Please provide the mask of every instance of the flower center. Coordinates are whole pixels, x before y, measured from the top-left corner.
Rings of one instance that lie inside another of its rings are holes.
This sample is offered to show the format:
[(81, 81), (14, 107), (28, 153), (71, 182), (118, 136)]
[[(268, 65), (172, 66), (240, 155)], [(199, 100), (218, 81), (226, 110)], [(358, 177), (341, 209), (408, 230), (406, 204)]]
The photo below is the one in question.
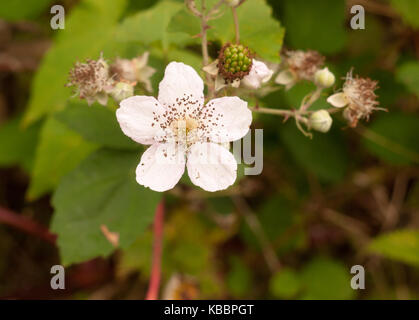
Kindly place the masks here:
[(197, 134), (198, 122), (196, 119), (189, 117), (178, 119), (173, 121), (170, 126), (177, 142), (184, 143), (188, 146), (197, 140)]

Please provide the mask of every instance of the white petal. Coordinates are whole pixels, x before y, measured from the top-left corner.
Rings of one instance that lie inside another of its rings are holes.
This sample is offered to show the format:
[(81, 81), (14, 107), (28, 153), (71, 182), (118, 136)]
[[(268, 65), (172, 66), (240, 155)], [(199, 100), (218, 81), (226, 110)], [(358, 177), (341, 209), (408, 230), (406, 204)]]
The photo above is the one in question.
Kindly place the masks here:
[(227, 86), (227, 85), (224, 79), (221, 75), (217, 75), (215, 82), (215, 91), (218, 91), (223, 88)]
[(216, 76), (218, 73), (218, 59), (208, 65), (204, 67), (203, 68), (204, 71), (213, 76)]
[(234, 183), (236, 179), (237, 163), (233, 155), (226, 149), (224, 147), (214, 143), (197, 143), (191, 146), (188, 156), (187, 166), (188, 174), (192, 182), (203, 189), (212, 192), (226, 189)]
[(135, 59), (136, 63), (136, 67), (139, 69), (145, 67), (147, 64), (149, 56), (149, 52), (147, 51), (143, 53), (144, 54), (136, 58)]
[(191, 67), (182, 63), (172, 62), (166, 67), (164, 78), (159, 85), (159, 90), (158, 101), (164, 106), (170, 106), (175, 107), (178, 112), (185, 112), (190, 115), (191, 115), (202, 107), (204, 102), (204, 94), (203, 96), (204, 85), (202, 80), (195, 70)]
[(239, 79), (234, 79), (232, 83), (231, 84), (232, 87), (237, 88), (240, 86), (241, 80)]
[(136, 172), (136, 179), (138, 183), (155, 191), (162, 192), (173, 188), (178, 182), (184, 173), (185, 167), (185, 150), (181, 147), (174, 143), (160, 144), (156, 143), (148, 148), (142, 155), (140, 163), (137, 167)]
[(269, 81), (273, 74), (273, 70), (271, 70), (267, 67), (265, 63), (253, 59), (252, 67), (249, 74), (243, 78), (242, 82), (245, 86), (250, 88), (253, 89), (259, 89), (262, 84), (263, 83), (267, 83), (265, 82)]
[(327, 102), (334, 106), (335, 107), (340, 108), (344, 107), (348, 104), (348, 100), (346, 96), (343, 92), (339, 92), (341, 93), (337, 93), (329, 97), (328, 96)]
[(120, 107), (116, 112), (116, 116), (121, 128), (125, 135), (126, 135), (135, 141), (142, 144), (150, 144), (154, 143), (154, 138), (161, 129), (157, 122), (155, 120), (155, 115), (161, 115), (165, 110), (163, 106), (153, 97), (143, 96), (133, 96), (121, 101)]
[(200, 120), (203, 125), (202, 137), (209, 138), (212, 142), (220, 143), (234, 141), (239, 139), (246, 135), (252, 122), (252, 113), (247, 107), (247, 102), (237, 97), (224, 97), (210, 100), (200, 113)]
[(295, 78), (293, 74), (288, 70), (284, 70), (279, 73), (275, 79), (275, 82), (278, 84), (283, 85), (287, 85), (285, 86), (291, 85), (295, 82)]

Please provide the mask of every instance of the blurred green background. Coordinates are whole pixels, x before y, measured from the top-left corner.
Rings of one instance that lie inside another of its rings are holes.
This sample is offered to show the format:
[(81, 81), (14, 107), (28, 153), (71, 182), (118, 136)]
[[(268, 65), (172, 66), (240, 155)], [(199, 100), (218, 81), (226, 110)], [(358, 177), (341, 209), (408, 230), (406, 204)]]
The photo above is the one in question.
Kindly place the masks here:
[[(193, 187), (186, 181), (165, 196), (167, 204), (163, 260), (162, 296), (189, 299), (419, 299), (419, 0), (312, 0), (248, 0), (238, 10), (243, 40), (265, 60), (279, 63), (279, 49), (314, 49), (325, 55), (329, 67), (338, 77), (338, 89), (346, 72), (353, 67), (356, 74), (378, 80), (380, 105), (389, 111), (375, 113), (370, 121), (350, 130), (342, 118), (335, 117), (332, 131), (327, 134), (316, 133), (312, 140), (303, 136), (291, 121), (284, 124), (279, 117), (255, 115), (253, 128), (264, 128), (264, 169), (260, 176), (243, 176), (228, 191), (210, 194)], [(157, 71), (152, 80), (155, 95), (167, 63), (174, 60), (185, 62), (200, 71), (199, 22), (185, 11), (183, 1), (127, 0), (11, 0), (0, 2), (0, 298), (144, 299), (150, 274), (152, 239), (151, 225), (155, 206), (162, 196), (136, 185), (133, 171), (140, 158), (141, 148), (122, 135), (114, 118), (115, 103), (110, 102), (107, 108), (97, 105), (88, 108), (86, 103), (73, 97), (71, 89), (64, 86), (72, 64), (87, 58), (97, 59), (102, 51), (107, 60), (118, 56), (130, 58), (149, 50), (151, 64)], [(261, 99), (261, 105), (274, 108), (293, 108), (313, 87), (308, 83), (300, 83), (287, 92), (279, 88)], [(214, 59), (222, 42), (233, 39), (231, 13), (227, 11), (221, 18), (210, 23), (210, 53)], [(50, 267), (56, 264), (66, 264), (66, 290), (50, 290)], [(350, 8), (356, 4), (364, 5), (366, 13), (366, 30), (352, 30)], [(63, 5), (66, 11), (65, 30), (52, 30), (50, 9), (53, 4)], [(353, 290), (350, 286), (353, 265), (365, 267), (365, 290)], [(116, 250), (107, 242), (100, 229), (102, 223), (120, 232), (120, 247)], [(327, 107), (325, 95), (315, 104), (316, 108)]]

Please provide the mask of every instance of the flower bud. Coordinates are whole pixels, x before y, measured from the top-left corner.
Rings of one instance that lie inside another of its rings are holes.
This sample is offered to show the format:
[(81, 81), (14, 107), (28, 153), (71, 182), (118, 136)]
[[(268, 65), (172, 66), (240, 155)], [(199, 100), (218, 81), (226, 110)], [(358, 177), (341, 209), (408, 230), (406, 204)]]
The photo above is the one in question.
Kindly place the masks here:
[(116, 83), (111, 93), (113, 98), (118, 102), (119, 102), (129, 97), (133, 96), (134, 92), (134, 88), (131, 84), (124, 82), (120, 82)]
[(335, 82), (335, 77), (333, 73), (329, 71), (330, 70), (326, 67), (320, 70), (319, 70), (315, 73), (314, 80), (317, 85), (324, 88), (328, 88), (332, 86)]
[(331, 127), (333, 121), (328, 111), (324, 110), (318, 110), (311, 115), (309, 119), (309, 127), (317, 131), (325, 133), (329, 131)]

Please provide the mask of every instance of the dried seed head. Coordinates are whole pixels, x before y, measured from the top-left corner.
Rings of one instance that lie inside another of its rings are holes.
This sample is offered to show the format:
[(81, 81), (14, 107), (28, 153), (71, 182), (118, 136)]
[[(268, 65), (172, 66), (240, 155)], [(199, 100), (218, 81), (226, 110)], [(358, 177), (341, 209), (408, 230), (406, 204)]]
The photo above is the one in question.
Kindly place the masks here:
[(136, 81), (136, 75), (135, 68), (134, 64), (132, 60), (126, 59), (116, 58), (114, 63), (111, 64), (110, 68), (110, 72), (113, 78), (117, 81), (125, 80), (128, 81), (132, 82)]
[(348, 100), (348, 104), (343, 113), (344, 117), (348, 120), (350, 126), (356, 127), (359, 119), (369, 119), (370, 114), (375, 110), (379, 110), (381, 109), (376, 107), (380, 104), (377, 100), (377, 96), (374, 91), (378, 88), (378, 82), (367, 78), (352, 77), (352, 72), (349, 72), (346, 77), (346, 80), (343, 86), (343, 92)]
[(218, 59), (218, 65), (219, 73), (224, 79), (226, 83), (232, 83), (236, 80), (240, 80), (244, 77), (249, 74), (251, 69), (252, 65), (253, 56), (249, 48), (239, 44), (233, 44), (227, 43), (221, 48)]
[(66, 86), (75, 86), (78, 94), (80, 98), (85, 99), (91, 104), (96, 99), (98, 95), (103, 96), (111, 85), (112, 81), (109, 77), (109, 67), (102, 57), (98, 60), (88, 60), (84, 63), (76, 62), (73, 69), (70, 70), (69, 75), (69, 82)]
[(316, 51), (311, 50), (305, 51), (297, 50), (299, 51), (285, 51), (283, 56), (285, 65), (290, 72), (293, 73), (297, 80), (307, 80), (312, 81), (316, 72), (322, 67), (324, 63), (325, 57)]
[(155, 69), (149, 66), (148, 65), (148, 57), (150, 53), (146, 52), (142, 55), (131, 59), (125, 59), (117, 58), (114, 63), (110, 67), (110, 72), (113, 78), (118, 81), (123, 81), (133, 83), (141, 83), (145, 85), (146, 90), (151, 92), (152, 90), (150, 79), (153, 74), (155, 73)]

